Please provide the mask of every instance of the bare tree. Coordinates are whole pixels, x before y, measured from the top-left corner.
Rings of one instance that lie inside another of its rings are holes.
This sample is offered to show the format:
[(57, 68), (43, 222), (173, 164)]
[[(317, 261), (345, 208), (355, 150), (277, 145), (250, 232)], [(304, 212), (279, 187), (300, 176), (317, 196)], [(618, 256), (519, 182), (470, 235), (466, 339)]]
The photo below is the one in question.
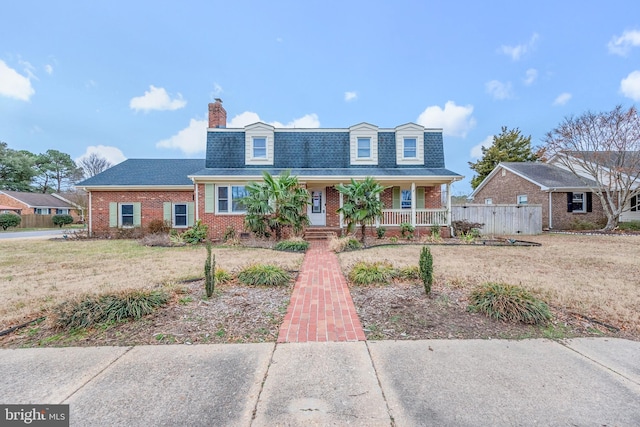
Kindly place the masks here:
[(92, 153), (88, 156), (83, 158), (77, 163), (79, 168), (81, 168), (84, 172), (84, 176), (87, 178), (94, 176), (113, 166), (107, 159), (95, 153)]
[[(592, 192), (599, 197), (607, 218), (606, 231), (613, 230), (618, 224), (621, 214), (627, 208), (632, 197), (637, 193), (640, 182), (640, 119), (636, 107), (631, 107), (626, 111), (620, 104), (611, 111), (597, 113), (587, 112), (579, 116), (565, 118), (559, 126), (547, 133), (545, 140), (547, 153), (551, 156), (551, 161), (556, 161), (579, 177), (585, 178), (585, 186), (589, 186)], [(595, 181), (595, 185), (589, 185), (590, 180)]]

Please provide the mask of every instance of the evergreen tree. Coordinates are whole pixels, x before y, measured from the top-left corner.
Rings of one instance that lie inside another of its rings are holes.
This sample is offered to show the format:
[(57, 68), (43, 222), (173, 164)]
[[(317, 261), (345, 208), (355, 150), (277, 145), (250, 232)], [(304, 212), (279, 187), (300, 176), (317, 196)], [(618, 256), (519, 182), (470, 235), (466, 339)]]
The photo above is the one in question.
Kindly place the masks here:
[(471, 180), (471, 185), (474, 190), (493, 170), (500, 162), (527, 162), (538, 161), (542, 155), (542, 151), (534, 151), (531, 145), (531, 136), (524, 137), (518, 128), (512, 129), (503, 126), (499, 135), (494, 135), (492, 145), (488, 148), (482, 147), (482, 158), (476, 162), (469, 162), (469, 167), (477, 173)]

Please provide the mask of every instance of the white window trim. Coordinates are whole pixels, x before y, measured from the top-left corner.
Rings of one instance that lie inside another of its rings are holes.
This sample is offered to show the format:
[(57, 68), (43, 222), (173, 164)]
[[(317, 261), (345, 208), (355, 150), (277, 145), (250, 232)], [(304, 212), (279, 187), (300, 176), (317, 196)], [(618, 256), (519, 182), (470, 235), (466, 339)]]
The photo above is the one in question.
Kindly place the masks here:
[[(173, 203), (172, 206), (172, 228), (189, 228), (189, 204), (185, 202), (181, 203)], [(176, 222), (176, 206), (179, 205), (184, 205), (185, 207), (185, 225), (177, 225)]]
[[(66, 208), (56, 208), (56, 213), (59, 215), (69, 215), (70, 213), (70, 209)], [(65, 211), (67, 212), (62, 213), (59, 211)]]
[[(371, 160), (372, 158), (372, 142), (371, 137), (366, 137), (360, 136), (356, 138), (356, 156), (357, 160)], [(366, 156), (360, 156), (360, 142), (365, 140), (368, 141), (368, 147), (369, 155), (365, 157)]]
[[(247, 211), (238, 211), (236, 212), (232, 211), (233, 203), (232, 187), (236, 186), (245, 187), (247, 186), (243, 183), (233, 183), (231, 184), (216, 184), (214, 188), (214, 192), (215, 214), (220, 215), (245, 215)], [(227, 191), (228, 211), (219, 211), (219, 188), (226, 187)]]
[(484, 204), (489, 205), (493, 204), (492, 198), (485, 198), (484, 200)]
[[(586, 200), (586, 193), (584, 192), (573, 192), (572, 203), (572, 213), (587, 213)], [(580, 210), (573, 209), (573, 198), (574, 198), (576, 194), (582, 194), (582, 209)]]
[[(516, 204), (520, 205), (524, 205), (528, 204), (528, 195), (526, 194), (522, 194), (524, 195), (517, 195), (516, 202)], [(526, 199), (525, 200), (525, 202), (523, 203), (519, 200), (522, 198)]]
[[(50, 208), (35, 208), (35, 212), (34, 213), (38, 215), (50, 215), (51, 213), (51, 212)], [(46, 214), (45, 212), (46, 210)]]
[[(255, 123), (245, 127), (245, 165), (274, 165), (274, 127), (263, 123)], [(254, 146), (253, 142), (255, 138), (264, 138), (266, 141), (266, 157), (254, 157)]]
[[(135, 207), (133, 203), (118, 203), (118, 228), (134, 228), (135, 226)], [(132, 220), (132, 224), (128, 225), (130, 224), (125, 225), (123, 224), (122, 207), (124, 206), (131, 206), (132, 208), (132, 212), (131, 216)]]
[[(395, 128), (396, 144), (396, 164), (401, 165), (424, 165), (424, 127), (413, 123), (409, 123)], [(416, 157), (405, 157), (404, 152), (404, 139), (416, 139)]]
[[(365, 123), (361, 123), (361, 124), (353, 126), (349, 128), (350, 137), (350, 165), (378, 165), (378, 127), (376, 126)], [(370, 138), (370, 157), (366, 158), (358, 158), (358, 138)]]

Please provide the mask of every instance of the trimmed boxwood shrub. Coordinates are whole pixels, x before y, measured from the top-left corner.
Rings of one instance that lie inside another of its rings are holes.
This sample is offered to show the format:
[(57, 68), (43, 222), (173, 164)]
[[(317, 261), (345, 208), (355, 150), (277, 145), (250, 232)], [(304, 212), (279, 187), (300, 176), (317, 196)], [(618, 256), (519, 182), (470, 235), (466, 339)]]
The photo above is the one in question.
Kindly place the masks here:
[(7, 230), (7, 228), (11, 227), (15, 227), (19, 225), (21, 222), (21, 218), (19, 215), (10, 213), (3, 213), (5, 214), (0, 214), (0, 226), (3, 230)]
[(65, 225), (72, 224), (74, 220), (72, 216), (67, 214), (58, 214), (60, 215), (56, 215), (52, 216), (52, 220), (54, 224), (59, 226), (60, 228)]

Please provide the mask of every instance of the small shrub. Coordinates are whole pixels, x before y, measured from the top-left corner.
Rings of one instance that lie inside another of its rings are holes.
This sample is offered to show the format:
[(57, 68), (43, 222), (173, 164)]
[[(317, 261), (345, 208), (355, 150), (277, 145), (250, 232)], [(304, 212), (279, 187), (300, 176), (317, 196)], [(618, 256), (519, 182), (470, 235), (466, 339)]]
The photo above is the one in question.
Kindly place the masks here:
[(72, 224), (74, 220), (72, 216), (67, 214), (61, 214), (59, 215), (53, 215), (52, 217), (52, 221), (53, 223), (61, 228), (65, 225)]
[(211, 298), (213, 294), (215, 286), (215, 255), (212, 255), (212, 248), (211, 241), (207, 241), (206, 247), (207, 253), (207, 257), (205, 261), (204, 269), (205, 279), (205, 290), (207, 298)]
[(362, 248), (362, 244), (358, 240), (351, 236), (339, 237), (333, 236), (329, 242), (329, 249), (334, 252), (342, 252), (346, 250), (356, 250)]
[(351, 282), (358, 285), (383, 284), (388, 284), (395, 276), (395, 271), (393, 267), (390, 263), (377, 261), (372, 263), (366, 262), (360, 262), (354, 265), (348, 276)]
[(410, 280), (414, 280), (420, 278), (420, 274), (419, 267), (417, 266), (409, 266), (398, 269), (396, 272), (396, 276), (403, 279)]
[(166, 293), (158, 291), (130, 290), (114, 294), (85, 296), (76, 300), (63, 303), (54, 310), (56, 327), (67, 329), (87, 328), (106, 323), (120, 322), (132, 319), (136, 320), (151, 313), (168, 302), (169, 297)]
[(187, 243), (194, 244), (200, 243), (206, 239), (208, 232), (208, 226), (200, 221), (202, 220), (197, 220), (195, 224), (191, 228), (187, 230), (181, 235), (183, 240)]
[(520, 287), (501, 283), (493, 283), (489, 282), (478, 287), (470, 294), (470, 301), (469, 310), (475, 312), (481, 312), (491, 318), (516, 322), (522, 322), (528, 324), (541, 324), (547, 322), (552, 317), (547, 304), (535, 298), (524, 289)]
[(170, 221), (168, 221), (157, 219), (155, 219), (149, 222), (148, 228), (148, 232), (152, 234), (161, 233), (165, 234), (170, 232), (172, 227)]
[(223, 236), (223, 240), (225, 243), (229, 241), (230, 240), (235, 240), (236, 238), (236, 230), (232, 226), (228, 226), (225, 231), (224, 235)]
[(4, 214), (0, 214), (0, 226), (3, 230), (7, 230), (7, 228), (12, 227), (17, 227), (21, 222), (21, 218), (19, 215), (10, 213), (6, 213)]
[(482, 223), (476, 223), (465, 220), (458, 220), (456, 221), (452, 221), (451, 225), (453, 229), (456, 236), (460, 236), (468, 234), (473, 229), (480, 229), (485, 225)]
[(237, 276), (239, 281), (244, 284), (251, 285), (279, 286), (288, 284), (291, 278), (289, 274), (279, 267), (271, 265), (258, 264), (247, 267), (240, 271)]
[(640, 231), (640, 221), (631, 221), (627, 222), (623, 222), (619, 223), (618, 227), (620, 230), (631, 231)]
[(384, 227), (378, 227), (376, 230), (377, 237), (378, 239), (382, 239), (384, 236), (386, 232), (386, 228)]
[(294, 237), (289, 239), (278, 242), (274, 247), (275, 250), (295, 252), (305, 252), (309, 247), (309, 243), (301, 238)]
[(409, 240), (413, 239), (414, 235), (415, 228), (412, 224), (405, 222), (400, 224), (401, 237), (405, 238)]
[(398, 238), (394, 236), (390, 238), (390, 242), (394, 244), (398, 242)]
[(420, 276), (423, 282), (426, 294), (428, 295), (430, 294), (433, 281), (433, 259), (432, 255), (428, 246), (424, 246), (422, 249), (420, 254), (419, 265)]
[(230, 282), (233, 278), (233, 277), (230, 273), (225, 270), (221, 268), (216, 268), (215, 273), (215, 282), (217, 283), (224, 284)]
[(430, 237), (432, 241), (437, 242), (442, 240), (441, 233), (441, 227), (438, 225), (434, 225), (430, 227)]

